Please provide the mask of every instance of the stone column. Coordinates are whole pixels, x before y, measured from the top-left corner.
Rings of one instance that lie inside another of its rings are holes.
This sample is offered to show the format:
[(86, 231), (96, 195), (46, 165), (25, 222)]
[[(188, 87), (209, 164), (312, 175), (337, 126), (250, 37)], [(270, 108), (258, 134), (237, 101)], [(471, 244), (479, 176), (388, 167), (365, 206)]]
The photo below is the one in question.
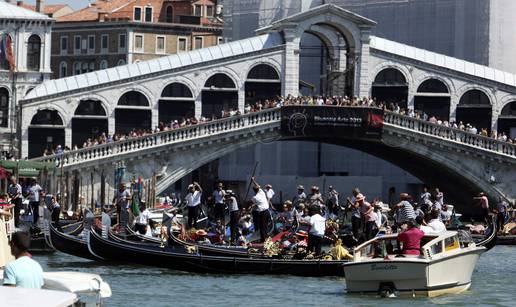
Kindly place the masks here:
[(238, 110), (242, 113), (240, 114), (244, 114), (245, 100), (245, 81), (244, 81), (242, 82), (241, 83), (238, 92)]
[(415, 90), (413, 84), (409, 84), (408, 87), (407, 107), (409, 109), (415, 110), (414, 109), (415, 105)]
[(44, 45), (44, 49), (42, 52), (41, 67), (40, 71), (47, 72), (51, 72), (51, 39), (52, 41), (51, 34), (51, 26), (47, 25), (46, 27), (45, 25)]
[(359, 56), (358, 64), (355, 69), (355, 83), (354, 87), (355, 91), (353, 95), (362, 97), (370, 95), (369, 94), (371, 86), (369, 75), (369, 68), (370, 46), (370, 29), (361, 29), (360, 35), (361, 35), (360, 41), (362, 46), (357, 46), (357, 50), (354, 57)]
[(450, 117), (449, 121), (451, 122), (455, 122), (456, 120), (457, 111), (457, 107), (459, 103), (459, 97), (457, 97), (457, 95), (452, 94), (450, 98)]
[(299, 52), (300, 36), (295, 29), (284, 29), (285, 42), (286, 40), (285, 49), (283, 63), (282, 86), (282, 92), (283, 96), (291, 95), (298, 96), (299, 92)]
[(22, 113), (21, 130), (19, 134), (20, 134), (21, 139), (20, 158), (24, 159), (22, 158), (28, 157), (28, 127), (30, 123), (31, 119), (29, 115), (27, 114), (27, 110), (25, 110)]
[(108, 121), (108, 134), (110, 135), (114, 135), (115, 133), (115, 111), (113, 111), (109, 116), (107, 119)]
[(195, 103), (194, 111), (194, 115), (198, 120), (202, 115), (202, 90), (201, 90), (195, 100), (194, 105)]
[(501, 113), (501, 109), (500, 111), (496, 106), (493, 106), (492, 111), (491, 127), (491, 131), (498, 131), (498, 119)]
[[(66, 124), (65, 129), (65, 142), (64, 146), (69, 146), (67, 147), (71, 148), (73, 147), (72, 140), (72, 131), (71, 122), (72, 122), (71, 120)], [(80, 146), (83, 144), (78, 144), (76, 145)]]

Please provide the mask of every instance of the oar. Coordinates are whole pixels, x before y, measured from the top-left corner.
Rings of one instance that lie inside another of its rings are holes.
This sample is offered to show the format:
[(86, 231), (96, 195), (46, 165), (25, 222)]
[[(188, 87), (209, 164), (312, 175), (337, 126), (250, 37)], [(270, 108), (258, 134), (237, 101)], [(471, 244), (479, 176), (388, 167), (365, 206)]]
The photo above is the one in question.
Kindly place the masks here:
[[(244, 200), (247, 200), (249, 192), (250, 192), (250, 189), (252, 184), (252, 180), (250, 179), (248, 187)], [(256, 161), (250, 178), (253, 178), (255, 175), (256, 170), (259, 162), (257, 160), (257, 163)]]

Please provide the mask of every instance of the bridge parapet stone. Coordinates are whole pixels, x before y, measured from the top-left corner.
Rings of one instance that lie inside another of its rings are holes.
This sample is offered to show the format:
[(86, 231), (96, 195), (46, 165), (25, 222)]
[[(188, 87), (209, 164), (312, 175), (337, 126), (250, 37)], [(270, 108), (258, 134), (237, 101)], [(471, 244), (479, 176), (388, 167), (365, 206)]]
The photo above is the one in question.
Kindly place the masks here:
[(401, 127), (451, 141), (455, 143), (459, 143), (472, 146), (476, 149), (493, 152), (515, 160), (512, 161), (516, 163), (516, 145), (501, 141), (491, 138), (471, 133), (454, 128), (436, 124), (391, 112), (386, 112), (384, 118), (386, 123)]

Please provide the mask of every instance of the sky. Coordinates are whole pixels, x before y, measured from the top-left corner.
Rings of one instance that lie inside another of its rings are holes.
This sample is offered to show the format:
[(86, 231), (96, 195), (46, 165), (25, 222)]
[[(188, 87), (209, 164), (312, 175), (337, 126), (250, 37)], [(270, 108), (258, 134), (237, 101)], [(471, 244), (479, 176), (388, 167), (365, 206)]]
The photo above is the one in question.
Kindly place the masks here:
[[(87, 0), (44, 0), (44, 3), (49, 4), (67, 4), (75, 10), (86, 7), (87, 6), (89, 1)], [(23, 1), (29, 4), (35, 4), (36, 0), (25, 0)], [(93, 2), (93, 0), (90, 1)]]

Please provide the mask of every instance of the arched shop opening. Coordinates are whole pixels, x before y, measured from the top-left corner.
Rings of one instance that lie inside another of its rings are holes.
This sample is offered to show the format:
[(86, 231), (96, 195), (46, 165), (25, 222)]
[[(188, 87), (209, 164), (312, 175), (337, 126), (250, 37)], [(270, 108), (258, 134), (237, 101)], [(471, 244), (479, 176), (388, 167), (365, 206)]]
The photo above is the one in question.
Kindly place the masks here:
[(444, 120), (449, 120), (451, 96), (448, 88), (442, 81), (435, 79), (430, 79), (423, 82), (418, 88), (414, 100), (414, 110), (423, 112), (429, 116), (429, 117), (434, 116), (439, 119)]
[(88, 138), (94, 139), (104, 133), (107, 135), (108, 131), (108, 123), (107, 114), (101, 102), (97, 100), (87, 99), (89, 100), (81, 100), (74, 113), (74, 117), (72, 119), (72, 145), (81, 148)]
[(180, 120), (184, 118), (192, 118), (195, 114), (195, 98), (194, 98), (191, 90), (184, 84), (175, 82), (168, 85), (165, 88), (162, 92), (158, 107), (159, 109), (159, 122), (167, 125), (174, 120)]
[(217, 73), (209, 78), (206, 82), (202, 91), (202, 116), (209, 118), (215, 117), (217, 118), (221, 117), (223, 111), (229, 111), (230, 109), (237, 110), (238, 108), (238, 90), (232, 79), (227, 75), (223, 73)]
[(56, 149), (58, 145), (64, 146), (65, 142), (65, 129), (62, 118), (56, 110), (51, 110), (45, 109), (43, 110), (39, 110), (32, 118), (28, 131), (28, 138), (29, 148), (28, 157), (31, 158), (42, 156), (46, 150), (51, 151)]
[(498, 132), (504, 132), (508, 137), (512, 139), (516, 139), (516, 101), (508, 103), (504, 106), (498, 119)]
[(483, 128), (487, 128), (489, 132), (491, 130), (492, 108), (490, 99), (483, 91), (474, 89), (476, 90), (470, 90), (463, 94), (457, 107), (456, 116), (456, 121), (471, 125), (475, 127), (480, 131)]
[(379, 72), (375, 78), (372, 87), (372, 97), (376, 99), (376, 101), (385, 103), (390, 104), (398, 104), (402, 108), (407, 108), (408, 92), (408, 84), (406, 79), (402, 72), (397, 69), (393, 68), (388, 68)]
[(278, 73), (275, 68), (270, 65), (264, 64), (259, 64), (251, 69), (247, 76), (245, 84), (245, 93), (246, 103), (254, 103), (258, 101), (262, 101), (273, 98), (281, 94), (281, 81)]
[(9, 92), (6, 88), (2, 87), (0, 87), (0, 127), (4, 128), (8, 127), (9, 117), (9, 102), (10, 98), (9, 96)]
[(115, 110), (115, 133), (127, 134), (133, 130), (151, 130), (151, 125), (152, 113), (150, 108), (150, 104), (146, 97), (141, 93), (137, 91), (131, 91), (122, 95)]

